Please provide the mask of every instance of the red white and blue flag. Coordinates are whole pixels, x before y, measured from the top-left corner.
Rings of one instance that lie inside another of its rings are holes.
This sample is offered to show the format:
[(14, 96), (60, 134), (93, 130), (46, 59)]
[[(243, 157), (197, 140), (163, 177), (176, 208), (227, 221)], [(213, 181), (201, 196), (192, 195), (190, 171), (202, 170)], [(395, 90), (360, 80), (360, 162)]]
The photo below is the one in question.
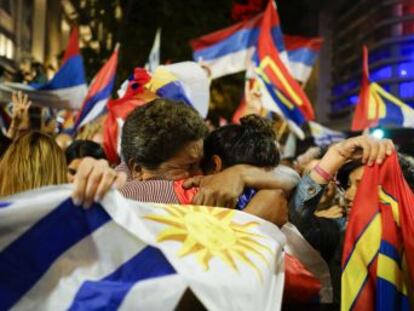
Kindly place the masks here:
[[(263, 15), (263, 12), (247, 20), (239, 23), (232, 26), (201, 37), (190, 41), (193, 51), (193, 58), (197, 61), (201, 61), (207, 65), (212, 73), (212, 78), (217, 78), (226, 75), (237, 73), (248, 69), (258, 41)], [(283, 35), (277, 14), (272, 21), (272, 37), (281, 56), (282, 60), (288, 68), (295, 80), (305, 83), (308, 80), (319, 53), (323, 40), (318, 37), (308, 38), (296, 36)]]
[(323, 43), (323, 39), (319, 37), (315, 37), (309, 38), (297, 36), (284, 35), (284, 41), (289, 61), (289, 68), (291, 73), (295, 80), (303, 83), (307, 82), (311, 74), (314, 65), (316, 61)]
[(118, 46), (115, 50), (105, 65), (102, 67), (93, 80), (89, 88), (88, 93), (79, 114), (75, 124), (75, 130), (76, 130), (100, 116), (104, 111), (105, 113), (107, 103), (111, 97), (112, 90), (115, 82), (115, 77), (118, 59)]
[[(201, 37), (193, 40), (190, 43), (193, 50), (193, 57), (195, 61), (200, 61), (207, 65), (211, 71), (211, 78), (217, 78), (223, 76), (232, 74), (246, 70), (249, 66), (258, 41), (260, 31), (260, 27), (263, 17), (263, 12), (249, 20), (238, 23), (232, 26)], [(273, 18), (271, 26), (271, 34), (279, 52), (283, 54), (282, 59), (288, 64), (280, 22), (278, 18)]]
[(61, 67), (51, 80), (44, 84), (32, 85), (34, 89), (56, 95), (59, 100), (67, 101), (70, 108), (75, 109), (79, 109), (86, 96), (87, 90), (83, 60), (80, 54), (78, 29), (75, 26), (72, 30), (68, 44)]

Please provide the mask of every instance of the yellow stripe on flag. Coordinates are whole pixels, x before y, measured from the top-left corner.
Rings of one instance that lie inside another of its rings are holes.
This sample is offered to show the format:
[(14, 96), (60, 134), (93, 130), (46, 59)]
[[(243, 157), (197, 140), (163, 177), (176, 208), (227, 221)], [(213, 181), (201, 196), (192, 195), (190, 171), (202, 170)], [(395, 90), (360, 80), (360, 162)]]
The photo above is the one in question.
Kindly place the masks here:
[(263, 71), (268, 66), (269, 66), (281, 83), (286, 90), (288, 94), (298, 106), (302, 106), (303, 102), (300, 96), (298, 96), (289, 83), (286, 79), (286, 78), (272, 59), (268, 56), (267, 56), (260, 62), (260, 66)]
[(382, 88), (379, 84), (375, 83), (372, 83), (372, 85), (378, 94), (394, 104), (398, 106), (404, 111), (410, 111), (413, 109), (405, 103), (397, 97), (396, 97)]
[[(375, 83), (371, 83), (369, 90), (369, 102), (368, 119), (371, 120), (375, 120), (378, 118), (380, 119), (385, 117), (386, 115), (386, 106), (378, 91), (379, 85)], [(378, 117), (377, 115), (378, 112)]]
[(370, 84), (374, 87), (375, 91), (376, 91), (383, 97), (401, 107), (407, 106), (405, 103), (398, 98), (393, 95), (382, 88), (379, 84), (375, 83)]
[(382, 232), (380, 215), (378, 212), (374, 218), (362, 234), (355, 246), (347, 264), (343, 272), (341, 281), (342, 285), (341, 311), (349, 311), (351, 307), (358, 295), (368, 274), (368, 265), (376, 255), (379, 249), (381, 240), (381, 230)]
[(377, 272), (377, 276), (387, 281), (392, 284), (396, 287), (398, 291), (404, 295), (407, 295), (407, 287), (404, 281), (402, 272), (395, 260), (381, 253), (378, 255)]
[(169, 83), (173, 81), (176, 81), (177, 79), (172, 73), (167, 70), (163, 68), (158, 67), (155, 71), (152, 76), (152, 78), (145, 86), (147, 89), (155, 93), (157, 90)]
[(380, 187), (379, 192), (379, 197), (382, 203), (387, 205), (391, 206), (391, 208), (394, 220), (399, 227), (400, 225), (399, 206), (397, 201), (391, 196), (384, 191), (382, 187)]
[(372, 85), (369, 86), (369, 90), (368, 109), (368, 119), (370, 120), (374, 120), (376, 119), (377, 107), (378, 104), (374, 95), (374, 94), (372, 86)]
[(270, 82), (268, 78), (265, 73), (261, 67), (257, 67), (255, 70), (255, 71), (266, 83), (270, 84)]
[(291, 103), (291, 101), (282, 94), (282, 93), (275, 89), (276, 93), (276, 94), (284, 105), (286, 106), (291, 110), (293, 110), (295, 107), (293, 103)]

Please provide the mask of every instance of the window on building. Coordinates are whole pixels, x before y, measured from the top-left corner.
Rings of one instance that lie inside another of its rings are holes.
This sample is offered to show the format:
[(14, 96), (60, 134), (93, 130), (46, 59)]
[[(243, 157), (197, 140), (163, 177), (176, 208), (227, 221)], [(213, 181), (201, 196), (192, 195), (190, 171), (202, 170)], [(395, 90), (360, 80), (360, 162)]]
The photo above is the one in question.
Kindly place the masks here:
[(2, 33), (0, 33), (0, 57), (4, 57), (9, 59), (13, 59), (14, 53), (14, 45), (13, 41), (9, 37)]

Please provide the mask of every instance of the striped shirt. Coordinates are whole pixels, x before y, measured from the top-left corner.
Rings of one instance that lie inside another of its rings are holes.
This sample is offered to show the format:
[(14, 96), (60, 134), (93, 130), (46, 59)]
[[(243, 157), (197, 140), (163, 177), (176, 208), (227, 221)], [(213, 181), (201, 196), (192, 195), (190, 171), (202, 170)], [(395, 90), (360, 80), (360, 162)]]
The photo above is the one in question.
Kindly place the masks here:
[(179, 204), (180, 202), (174, 190), (173, 181), (167, 180), (147, 180), (145, 181), (131, 181), (127, 183), (122, 187), (119, 190), (124, 197), (134, 200), (144, 202), (150, 202), (170, 204)]
[(144, 181), (133, 180), (131, 173), (127, 165), (123, 162), (114, 169), (118, 172), (123, 172), (127, 174), (127, 183), (119, 189), (120, 193), (126, 198), (138, 201), (145, 202), (149, 202), (171, 204), (179, 204), (180, 202), (174, 190), (173, 181), (167, 180), (156, 179), (152, 179)]

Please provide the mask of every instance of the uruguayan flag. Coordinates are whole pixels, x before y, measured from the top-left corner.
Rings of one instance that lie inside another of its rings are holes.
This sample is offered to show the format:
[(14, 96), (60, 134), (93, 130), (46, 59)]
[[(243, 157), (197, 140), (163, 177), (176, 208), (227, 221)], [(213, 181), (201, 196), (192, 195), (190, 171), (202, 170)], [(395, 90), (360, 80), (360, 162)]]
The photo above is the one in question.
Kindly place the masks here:
[(314, 141), (317, 146), (327, 146), (336, 143), (345, 139), (346, 137), (344, 133), (327, 128), (316, 122), (310, 120), (309, 125)]
[(126, 200), (117, 192), (110, 192), (100, 204), (94, 204), (90, 209), (74, 206), (70, 198), (71, 186), (47, 187), (8, 198), (0, 204), (0, 310), (10, 309), (19, 310), (172, 310), (177, 307), (186, 291), (190, 289), (201, 303), (209, 310), (280, 310), (284, 280), (282, 247), (285, 242), (282, 232), (273, 225), (243, 212), (227, 209), (190, 206), (157, 205)]

